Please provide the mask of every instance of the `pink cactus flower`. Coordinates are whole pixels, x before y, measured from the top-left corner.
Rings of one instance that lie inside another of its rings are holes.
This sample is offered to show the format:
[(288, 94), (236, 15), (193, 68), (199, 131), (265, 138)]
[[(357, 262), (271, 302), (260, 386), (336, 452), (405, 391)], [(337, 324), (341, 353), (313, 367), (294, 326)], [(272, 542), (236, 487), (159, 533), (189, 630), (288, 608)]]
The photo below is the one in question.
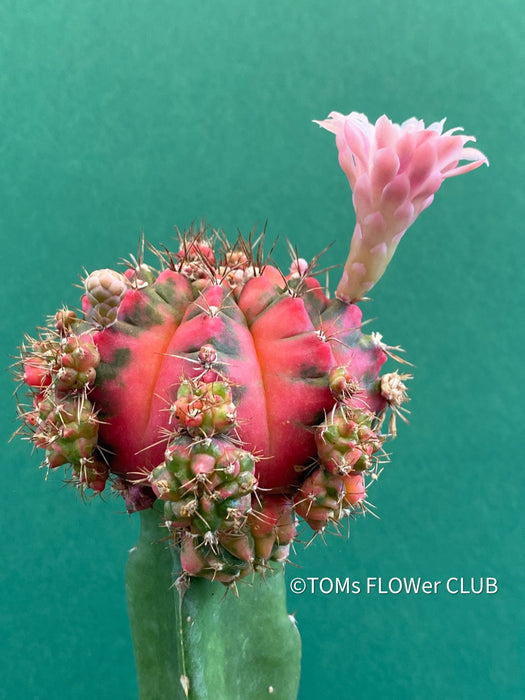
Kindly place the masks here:
[[(482, 152), (464, 144), (476, 138), (454, 133), (462, 129), (458, 126), (443, 133), (444, 119), (427, 127), (422, 120), (412, 118), (399, 125), (382, 115), (373, 126), (364, 114), (353, 112), (347, 115), (332, 111), (327, 119), (315, 122), (335, 134), (341, 167), (347, 176), (353, 193), (353, 201), (356, 214), (356, 225), (342, 278), (335, 295), (346, 303), (360, 300), (382, 276), (407, 228), (414, 222), (418, 215), (432, 203), (435, 193), (445, 179), (474, 169), (489, 162)], [(460, 166), (460, 161), (469, 161)]]

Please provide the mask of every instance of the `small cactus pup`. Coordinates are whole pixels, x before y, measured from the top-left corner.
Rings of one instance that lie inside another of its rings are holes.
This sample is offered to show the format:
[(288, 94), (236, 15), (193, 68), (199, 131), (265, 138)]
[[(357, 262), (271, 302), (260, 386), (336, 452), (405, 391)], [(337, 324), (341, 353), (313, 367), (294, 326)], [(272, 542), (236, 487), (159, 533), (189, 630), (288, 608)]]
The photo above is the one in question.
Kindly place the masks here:
[(480, 152), (462, 146), (469, 139), (411, 119), (400, 127), (381, 117), (373, 128), (363, 115), (333, 115), (321, 125), (336, 133), (341, 162), (353, 188), (358, 222), (343, 275), (334, 299), (316, 278), (318, 258), (308, 262), (293, 252), (289, 270), (280, 270), (263, 252), (264, 237), (241, 237), (231, 244), (223, 234), (200, 226), (181, 234), (175, 250), (147, 246), (153, 261), (145, 263), (144, 240), (125, 270), (100, 269), (85, 275), (80, 310), (59, 309), (35, 337), (25, 337), (17, 366), (20, 432), (44, 453), (43, 466), (49, 472), (61, 469), (83, 496), (111, 493), (122, 499), (128, 512), (141, 514), (141, 534), (129, 557), (126, 585), (141, 699), (178, 698), (229, 700), (297, 697), (301, 643), (295, 622), (286, 612), (284, 569), (294, 542), (317, 535), (369, 511), (368, 491), (388, 460), (384, 445), (397, 434), (396, 417), (406, 420), (408, 372), (382, 371), (387, 360), (401, 362), (400, 347), (387, 345), (378, 332), (365, 333), (358, 302), (380, 276), (406, 228), (429, 202), (443, 179), (487, 162)]

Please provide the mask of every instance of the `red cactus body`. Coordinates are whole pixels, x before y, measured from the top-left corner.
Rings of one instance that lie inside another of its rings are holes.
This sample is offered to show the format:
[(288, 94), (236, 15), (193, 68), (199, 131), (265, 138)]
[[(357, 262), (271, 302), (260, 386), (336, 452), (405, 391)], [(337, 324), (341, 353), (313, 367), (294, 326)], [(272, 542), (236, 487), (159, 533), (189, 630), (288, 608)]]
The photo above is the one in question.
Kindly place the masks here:
[[(101, 358), (93, 398), (101, 414), (100, 442), (112, 455), (111, 465), (114, 472), (136, 479), (162, 462), (166, 444), (163, 434), (170, 424), (169, 406), (174, 402), (181, 379), (196, 377), (203, 369), (197, 357), (202, 346), (211, 345), (217, 352), (219, 372), (231, 382), (237, 410), (237, 434), (244, 447), (261, 458), (256, 466), (260, 484), (265, 489), (285, 489), (301, 478), (296, 466), (305, 465), (315, 452), (314, 427), (336, 403), (328, 385), (329, 371), (339, 365), (351, 365), (353, 372), (361, 377), (360, 394), (355, 400), (376, 412), (386, 404), (377, 387), (378, 370), (386, 359), (385, 351), (360, 331), (361, 311), (354, 305), (350, 307), (337, 300), (329, 301), (314, 278), (306, 278), (305, 293), (297, 292), (275, 267), (267, 266), (234, 294), (225, 280), (197, 289), (183, 274), (167, 269), (148, 288), (128, 290), (119, 309), (117, 322), (94, 335)], [(310, 303), (312, 290), (316, 293), (315, 304)]]
[(159, 274), (140, 262), (124, 274), (104, 269), (87, 276), (82, 319), (67, 309), (57, 313), (54, 328), (23, 350), (24, 382), (32, 388), (33, 406), (21, 416), (32, 432), (34, 444), (46, 450), (46, 464), (53, 468), (70, 460), (77, 482), (99, 492), (110, 475), (114, 487), (125, 499), (129, 510), (148, 508), (157, 498), (165, 502), (166, 521), (181, 543), (182, 560), (191, 575), (215, 577), (226, 582), (247, 573), (267, 559), (285, 560), (296, 531), (296, 511), (317, 531), (364, 506), (366, 492), (365, 475), (374, 472), (384, 437), (378, 433), (388, 403), (397, 410), (406, 396), (401, 374), (388, 381), (378, 375), (388, 353), (378, 334), (366, 335), (361, 331), (361, 312), (357, 305), (329, 299), (304, 260), (295, 259), (287, 276), (274, 266), (262, 263), (261, 254), (241, 238), (232, 248), (220, 240), (224, 250), (216, 256), (211, 242), (201, 232), (186, 235), (178, 254), (159, 254), (163, 267)]

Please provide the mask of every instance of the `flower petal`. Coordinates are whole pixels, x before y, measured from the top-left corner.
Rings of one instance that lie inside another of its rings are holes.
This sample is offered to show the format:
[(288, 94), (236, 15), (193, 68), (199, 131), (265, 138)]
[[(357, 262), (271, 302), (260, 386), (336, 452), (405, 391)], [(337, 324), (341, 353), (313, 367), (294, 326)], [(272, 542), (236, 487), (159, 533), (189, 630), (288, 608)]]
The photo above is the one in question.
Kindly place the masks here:
[(373, 247), (385, 239), (385, 235), (387, 232), (387, 223), (381, 212), (374, 212), (362, 220), (361, 227), (363, 234), (363, 239), (367, 244), (367, 248)]
[(422, 202), (430, 196), (433, 196), (440, 187), (443, 181), (443, 175), (438, 171), (434, 171), (421, 186), (418, 190), (412, 192), (412, 203), (414, 204), (416, 211), (416, 216), (423, 210), (419, 208)]
[(460, 156), (460, 160), (467, 160), (471, 162), (458, 167), (455, 167), (449, 170), (447, 168), (443, 173), (443, 177), (447, 178), (468, 172), (477, 168), (484, 164), (489, 165), (489, 161), (483, 153), (477, 149), (471, 148), (463, 148)]
[(399, 137), (400, 126), (392, 123), (390, 119), (383, 114), (376, 122), (375, 127), (375, 141), (377, 150), (394, 147)]
[(357, 120), (347, 119), (344, 124), (344, 136), (346, 144), (358, 160), (360, 161), (359, 165), (364, 171), (364, 169), (368, 170), (368, 160), (370, 152), (370, 142), (365, 131), (362, 127), (361, 123)]
[(451, 163), (455, 165), (459, 161), (463, 147), (463, 142), (461, 137), (457, 136), (448, 136), (437, 139), (436, 150), (437, 159), (441, 172)]
[(375, 196), (380, 196), (381, 192), (396, 175), (399, 168), (399, 159), (396, 153), (392, 148), (386, 147), (379, 149), (374, 156), (371, 171), (371, 185)]
[(336, 142), (338, 149), (338, 154), (340, 167), (347, 176), (351, 188), (353, 189), (360, 171), (357, 167), (355, 158), (352, 152), (346, 144), (343, 133), (336, 136)]
[(356, 215), (359, 220), (362, 220), (377, 209), (374, 203), (374, 201), (370, 179), (367, 173), (363, 173), (356, 181), (353, 192), (353, 201)]
[(414, 206), (411, 201), (407, 200), (396, 209), (394, 213), (392, 218), (397, 224), (397, 229), (404, 231), (411, 225), (415, 217), (414, 212)]
[(417, 146), (416, 137), (414, 132), (403, 132), (401, 135), (397, 143), (396, 150), (400, 163), (399, 172), (404, 172), (409, 165)]
[(313, 120), (313, 122), (317, 124), (321, 127), (335, 134), (342, 133), (345, 118), (343, 114), (332, 110), (327, 119), (323, 120)]
[(418, 190), (429, 177), (435, 169), (437, 160), (436, 157), (436, 144), (431, 141), (427, 141), (416, 149), (406, 171), (410, 181), (412, 191)]
[(385, 186), (381, 196), (381, 204), (382, 208), (395, 209), (404, 201), (408, 199), (410, 192), (410, 181), (408, 175), (404, 173), (397, 175), (392, 181)]

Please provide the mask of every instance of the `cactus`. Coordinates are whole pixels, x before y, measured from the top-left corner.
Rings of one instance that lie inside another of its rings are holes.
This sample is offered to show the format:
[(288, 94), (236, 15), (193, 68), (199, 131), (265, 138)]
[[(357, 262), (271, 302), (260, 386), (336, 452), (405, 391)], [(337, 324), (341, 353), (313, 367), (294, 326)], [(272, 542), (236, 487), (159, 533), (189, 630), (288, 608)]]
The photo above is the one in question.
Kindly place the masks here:
[[(21, 348), (18, 376), (27, 393), (18, 406), (23, 428), (35, 446), (45, 451), (44, 466), (52, 471), (65, 465), (69, 480), (84, 493), (110, 491), (123, 498), (129, 513), (140, 511), (144, 530), (128, 566), (128, 594), (142, 697), (210, 697), (212, 677), (215, 698), (293, 697), (297, 693), (299, 637), (285, 610), (283, 570), (302, 520), (315, 534), (368, 511), (367, 490), (387, 459), (383, 444), (397, 434), (396, 416), (406, 421), (407, 373), (380, 373), (388, 358), (401, 361), (398, 347), (386, 345), (379, 333), (364, 333), (361, 311), (355, 302), (379, 279), (407, 220), (383, 195), (387, 190), (386, 173), (398, 184), (408, 179), (414, 191), (403, 190), (404, 202), (415, 201), (421, 211), (430, 196), (428, 177), (436, 190), (441, 178), (464, 171), (456, 166), (460, 157), (474, 161), (469, 169), (487, 160), (472, 149), (461, 150), (467, 137), (441, 135), (434, 129), (422, 139), (423, 125), (410, 122), (408, 131), (419, 133), (414, 166), (406, 166), (408, 144), (397, 146), (398, 131), (379, 121), (374, 140), (358, 118), (336, 115), (320, 124), (336, 133), (341, 162), (360, 195), (368, 186), (368, 215), (358, 210), (358, 227), (337, 297), (332, 300), (315, 276), (318, 259), (307, 262), (294, 252), (289, 272), (283, 272), (264, 256), (263, 241), (240, 237), (232, 244), (220, 233), (200, 227), (179, 235), (178, 250), (150, 248), (155, 264), (144, 263), (144, 243), (123, 273), (106, 268), (86, 275), (80, 312), (60, 309), (36, 338), (28, 337)], [(391, 151), (371, 157), (379, 172), (360, 172), (367, 148), (355, 145), (359, 128), (377, 148), (389, 141)], [(424, 166), (423, 141), (440, 154), (437, 179)], [(257, 644), (249, 631), (251, 620), (259, 608), (259, 615)], [(234, 682), (224, 669), (225, 657), (235, 657)], [(216, 588), (224, 584), (231, 593), (221, 607)], [(288, 655), (275, 655), (275, 633)], [(243, 671), (258, 666), (258, 672), (249, 684)], [(228, 642), (216, 633), (226, 623)]]
[[(182, 234), (178, 252), (157, 251), (157, 269), (135, 261), (124, 274), (106, 269), (86, 275), (81, 317), (66, 309), (59, 311), (37, 340), (29, 340), (22, 350), (23, 380), (32, 390), (32, 405), (21, 414), (35, 444), (46, 451), (44, 464), (51, 469), (69, 463), (78, 486), (101, 491), (106, 481), (125, 501), (129, 512), (150, 508), (155, 501), (162, 501), (166, 528), (181, 551), (182, 573), (233, 583), (257, 570), (263, 571), (271, 560), (285, 561), (296, 533), (295, 510), (311, 523), (298, 498), (320, 469), (322, 480), (376, 472), (386, 434), (380, 434), (382, 419), (395, 393), (396, 406), (407, 398), (403, 390), (393, 391), (387, 375), (379, 376), (389, 350), (377, 335), (363, 333), (360, 308), (329, 297), (313, 274), (315, 265), (294, 257), (288, 275), (263, 259), (262, 247), (240, 237), (232, 246), (220, 234), (201, 229)], [(324, 525), (360, 511), (365, 498), (350, 503), (340, 488), (337, 505)]]

